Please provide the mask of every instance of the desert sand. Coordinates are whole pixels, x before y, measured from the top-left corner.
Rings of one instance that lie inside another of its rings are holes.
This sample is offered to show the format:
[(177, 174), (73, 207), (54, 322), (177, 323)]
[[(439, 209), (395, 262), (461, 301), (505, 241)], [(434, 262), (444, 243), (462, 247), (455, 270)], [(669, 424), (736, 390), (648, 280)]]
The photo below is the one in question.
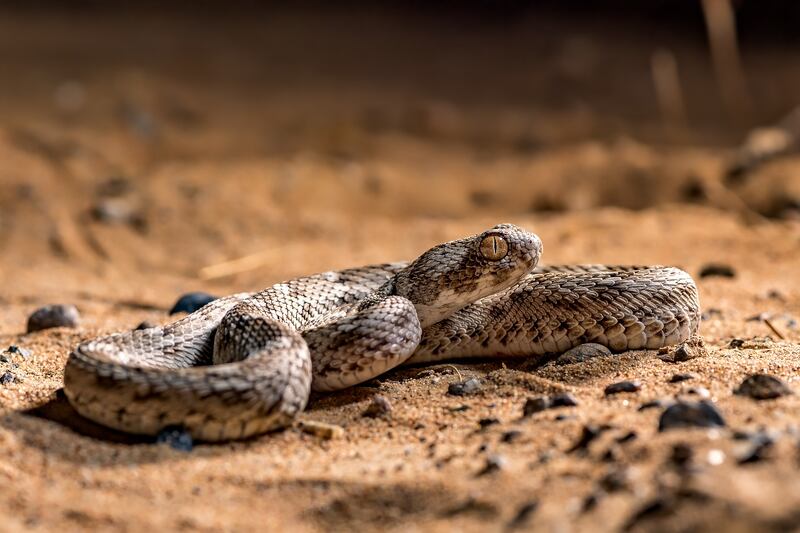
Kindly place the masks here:
[[(0, 89), (0, 351), (16, 345), (28, 354), (3, 352), (0, 373), (14, 376), (0, 388), (0, 530), (75, 531), (318, 531), (685, 530), (782, 531), (798, 528), (800, 499), (800, 327), (800, 220), (775, 208), (775, 200), (797, 193), (798, 160), (776, 161), (729, 190), (721, 183), (736, 137), (702, 112), (692, 142), (662, 142), (661, 119), (650, 100), (629, 98), (648, 83), (647, 61), (629, 76), (624, 89), (597, 83), (592, 104), (548, 105), (546, 87), (582, 66), (554, 67), (486, 82), (500, 57), (514, 63), (490, 34), (474, 44), (489, 74), (473, 77), (462, 54), (451, 52), (444, 64), (421, 61), (432, 43), (408, 28), (381, 27), (373, 18), (340, 17), (336, 23), (365, 29), (364, 39), (405, 38), (394, 63), (379, 60), (384, 49), (347, 62), (363, 43), (334, 41), (331, 25), (291, 13), (238, 22), (219, 34), (210, 32), (210, 19), (188, 22), (178, 16), (53, 15), (9, 11), (0, 34), (5, 83)], [(678, 266), (696, 277), (704, 315), (696, 357), (673, 363), (669, 354), (638, 350), (562, 366), (542, 359), (484, 360), (401, 368), (348, 391), (314, 395), (301, 419), (338, 425), (344, 434), (329, 440), (294, 428), (242, 442), (196, 445), (188, 452), (76, 422), (60, 392), (67, 355), (80, 342), (98, 335), (173, 320), (166, 312), (183, 292), (202, 291), (217, 295), (258, 289), (295, 276), (356, 265), (413, 258), (434, 244), (481, 231), (499, 222), (512, 222), (537, 233), (544, 242), (543, 263), (665, 264)], [(665, 405), (677, 399), (710, 401), (724, 418), (725, 427), (657, 430)], [(26, 319), (38, 306), (73, 303), (82, 314), (79, 326), (26, 333)], [(795, 393), (760, 402), (733, 392), (747, 376), (763, 372), (784, 380)], [(639, 50), (617, 41), (601, 42), (590, 28), (578, 26), (577, 31), (592, 44), (601, 63), (625, 50), (630, 64), (639, 64)], [(578, 404), (522, 416), (527, 399), (570, 392)], [(449, 384), (477, 377), (481, 390), (465, 397), (447, 394)], [(373, 419), (362, 415), (377, 394), (391, 402), (389, 414)], [(639, 391), (605, 396), (604, 387), (623, 380), (640, 381)], [(686, 60), (690, 89), (701, 87), (702, 60)], [(712, 264), (729, 266), (733, 277), (699, 275)], [(235, 272), (211, 267), (244, 257)], [(690, 58), (699, 43), (676, 44)], [(562, 37), (538, 36), (543, 50)], [(247, 53), (253, 43), (275, 53)], [(797, 87), (787, 72), (783, 88)], [(639, 411), (654, 399), (665, 403)]]

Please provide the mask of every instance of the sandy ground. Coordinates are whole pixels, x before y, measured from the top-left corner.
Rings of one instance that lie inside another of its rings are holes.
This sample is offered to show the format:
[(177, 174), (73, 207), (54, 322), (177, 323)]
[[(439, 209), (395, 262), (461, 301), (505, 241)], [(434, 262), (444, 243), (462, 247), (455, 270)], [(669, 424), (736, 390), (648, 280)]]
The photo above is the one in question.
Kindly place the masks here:
[[(224, 54), (222, 40), (175, 51), (163, 21), (144, 20), (170, 54), (151, 56), (151, 42), (124, 28), (78, 20), (74, 29), (47, 18), (15, 15), (0, 37), (6, 70), (18, 83), (0, 86), (0, 254), (0, 350), (14, 344), (31, 352), (28, 357), (8, 353), (0, 369), (17, 380), (0, 386), (0, 531), (48, 531), (479, 530), (792, 530), (800, 526), (800, 398), (797, 383), (800, 366), (800, 221), (763, 218), (772, 200), (797, 188), (798, 161), (781, 161), (757, 173), (736, 203), (717, 186), (730, 150), (707, 144), (643, 143), (619, 130), (646, 138), (658, 129), (658, 117), (630, 111), (643, 103), (631, 99), (628, 117), (607, 121), (602, 90), (595, 110), (541, 105), (532, 109), (519, 97), (495, 106), (494, 88), (473, 91), (486, 101), (443, 104), (437, 95), (454, 75), (431, 79), (432, 93), (403, 93), (354, 82), (334, 49), (328, 59), (346, 80), (310, 91), (303, 68), (269, 57), (286, 82), (251, 77), (253, 56)], [(411, 258), (434, 244), (480, 231), (499, 222), (512, 222), (538, 233), (545, 244), (544, 263), (656, 263), (680, 266), (697, 278), (704, 315), (700, 331), (706, 351), (700, 357), (675, 364), (656, 352), (633, 352), (562, 366), (535, 360), (486, 361), (403, 368), (350, 390), (314, 397), (302, 418), (342, 426), (344, 435), (331, 441), (293, 429), (244, 442), (196, 446), (188, 453), (79, 425), (59, 397), (65, 361), (75, 344), (99, 334), (133, 328), (142, 321), (168, 322), (167, 311), (180, 294), (198, 289), (219, 295), (262, 287), (290, 277), (353, 265)], [(698, 399), (704, 390), (725, 418), (725, 428), (657, 431), (662, 407), (638, 411), (649, 400)], [(26, 318), (35, 308), (50, 303), (74, 303), (82, 313), (80, 326), (25, 334)], [(746, 376), (760, 371), (785, 379), (797, 394), (759, 402), (732, 392)], [(572, 393), (579, 404), (522, 417), (526, 399), (563, 392)], [(233, 48), (261, 39), (292, 42), (292, 17), (271, 23), (286, 33), (239, 32)], [(474, 377), (483, 383), (478, 394), (460, 397), (447, 394), (449, 384)], [(241, 272), (219, 277), (204, 267), (252, 255)], [(393, 405), (387, 418), (361, 416), (377, 393)], [(640, 391), (605, 397), (604, 387), (619, 380), (640, 380)], [(698, 276), (710, 262), (731, 266), (734, 278)], [(757, 461), (740, 464), (757, 446), (760, 433), (774, 440)], [(223, 51), (195, 65), (187, 58), (217, 43)], [(587, 426), (603, 429), (587, 446), (573, 450)], [(94, 47), (81, 23), (109, 42), (107, 51)], [(144, 50), (122, 53), (113, 35)], [(35, 38), (53, 35), (61, 56)], [(644, 65), (628, 79), (635, 94)], [(531, 92), (549, 80), (538, 72)], [(671, 384), (672, 376), (685, 373), (694, 378)], [(177, 33), (201, 32), (182, 25)]]

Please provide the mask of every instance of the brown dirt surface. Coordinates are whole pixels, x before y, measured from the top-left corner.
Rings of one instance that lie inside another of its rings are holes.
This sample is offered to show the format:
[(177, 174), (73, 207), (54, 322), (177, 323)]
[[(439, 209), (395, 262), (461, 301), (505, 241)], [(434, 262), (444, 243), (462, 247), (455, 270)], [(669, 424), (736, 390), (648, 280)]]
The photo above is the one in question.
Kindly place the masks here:
[[(800, 526), (800, 328), (800, 221), (766, 218), (758, 196), (795, 190), (799, 161), (787, 159), (753, 176), (773, 185), (760, 189), (748, 182), (738, 195), (721, 187), (720, 177), (732, 150), (712, 143), (658, 142), (659, 119), (637, 95), (648, 81), (648, 63), (623, 41), (604, 42), (587, 26), (573, 30), (581, 36), (526, 78), (516, 72), (482, 85), (457, 65), (468, 55), (506, 74), (521, 52), (506, 58), (494, 32), (467, 44), (454, 32), (445, 64), (422, 61), (431, 45), (420, 26), (379, 27), (372, 18), (344, 17), (337, 23), (364, 31), (371, 43), (406, 35), (396, 63), (380, 62), (387, 50), (363, 50), (362, 42), (332, 41), (329, 25), (290, 13), (231, 26), (226, 33), (208, 35), (208, 19), (189, 24), (138, 13), (138, 29), (107, 15), (80, 15), (70, 20), (22, 11), (0, 19), (1, 76), (15, 82), (0, 86), (0, 349), (16, 344), (31, 355), (4, 354), (0, 371), (16, 378), (0, 387), (0, 530), (85, 531), (328, 531), (686, 530), (785, 531)], [(513, 222), (541, 235), (546, 263), (671, 264), (687, 270), (698, 282), (704, 314), (695, 358), (673, 363), (669, 353), (631, 352), (564, 365), (538, 360), (477, 361), (403, 368), (348, 390), (314, 397), (301, 419), (341, 425), (344, 435), (328, 440), (295, 428), (243, 442), (196, 446), (187, 453), (76, 421), (59, 392), (68, 353), (80, 341), (144, 322), (167, 323), (167, 311), (181, 293), (198, 290), (223, 295), (318, 271), (414, 257), (434, 244), (480, 231), (499, 222)], [(725, 428), (657, 431), (662, 407), (638, 410), (649, 401), (706, 397), (723, 414)], [(620, 88), (609, 79), (597, 86), (595, 104), (558, 105), (552, 78), (579, 92), (581, 68), (595, 69), (622, 55), (639, 67)], [(26, 318), (35, 308), (52, 303), (76, 304), (82, 316), (80, 326), (25, 333)], [(761, 402), (733, 393), (744, 378), (757, 372), (785, 380), (796, 393)], [(684, 56), (690, 92), (703, 102), (702, 61), (691, 42), (675, 45)], [(522, 416), (528, 397), (571, 392), (579, 404)], [(595, 45), (590, 66), (558, 66), (588, 41)], [(483, 386), (475, 395), (448, 396), (448, 384), (477, 377)], [(388, 416), (361, 416), (377, 393), (392, 405)], [(605, 386), (623, 380), (639, 380), (640, 391), (604, 396)], [(554, 30), (537, 36), (531, 52), (551, 50), (562, 34)], [(699, 277), (709, 263), (730, 266), (734, 277)], [(243, 257), (251, 258), (227, 276), (207, 267)], [(745, 462), (766, 433), (774, 442)], [(256, 45), (276, 50), (272, 56), (246, 53)], [(574, 450), (588, 426), (599, 434)], [(356, 65), (344, 61), (356, 49), (366, 54)], [(403, 84), (412, 73), (429, 84)], [(688, 372), (692, 379), (671, 383), (672, 376)], [(475, 82), (472, 92), (456, 90), (465, 81)], [(365, 68), (379, 84), (359, 79)], [(787, 73), (784, 86), (799, 86)]]

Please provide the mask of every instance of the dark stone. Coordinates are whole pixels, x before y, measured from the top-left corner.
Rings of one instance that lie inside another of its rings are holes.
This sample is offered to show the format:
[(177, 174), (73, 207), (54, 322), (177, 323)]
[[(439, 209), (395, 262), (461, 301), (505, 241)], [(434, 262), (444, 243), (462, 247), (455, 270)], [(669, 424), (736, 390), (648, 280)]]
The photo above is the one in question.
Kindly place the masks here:
[(526, 503), (519, 507), (519, 508), (512, 519), (508, 524), (508, 529), (515, 529), (527, 526), (531, 517), (537, 509), (539, 505), (538, 501), (532, 501)]
[(641, 389), (642, 385), (639, 381), (623, 381), (614, 383), (607, 386), (604, 390), (604, 394), (607, 396), (625, 392), (628, 393), (637, 392)]
[(452, 383), (448, 386), (448, 390), (447, 392), (449, 395), (460, 396), (468, 395), (476, 393), (481, 390), (482, 386), (481, 381), (475, 378), (471, 378), (462, 382)]
[(524, 405), (523, 410), (523, 416), (527, 417), (539, 412), (543, 411), (549, 408), (551, 405), (550, 399), (546, 397), (536, 397), (527, 399)]
[(506, 443), (512, 443), (522, 436), (522, 432), (518, 430), (510, 430), (503, 433), (500, 439), (501, 442)]
[(596, 508), (601, 498), (601, 494), (597, 492), (592, 492), (585, 497), (582, 504), (581, 508), (581, 512), (585, 513), (590, 511)]
[(673, 446), (669, 461), (680, 470), (685, 470), (689, 467), (694, 455), (694, 451), (687, 443), (678, 443)]
[(578, 401), (576, 400), (574, 396), (568, 393), (561, 393), (550, 397), (550, 404), (552, 408), (559, 407), (573, 407), (578, 405)]
[(764, 433), (760, 433), (753, 437), (753, 446), (741, 457), (736, 461), (740, 465), (749, 464), (763, 461), (768, 458), (774, 444), (774, 440), (769, 436)]
[(695, 358), (698, 356), (690, 351), (684, 343), (676, 348), (672, 355), (672, 362), (684, 362)]
[(736, 394), (746, 396), (758, 400), (773, 399), (792, 394), (791, 388), (783, 381), (773, 376), (765, 374), (754, 374), (746, 378), (735, 391)]
[(218, 298), (203, 292), (192, 292), (183, 295), (180, 297), (169, 312), (170, 315), (182, 312), (193, 313), (212, 301), (216, 300)]
[(696, 376), (692, 374), (688, 373), (684, 373), (682, 374), (675, 374), (670, 378), (669, 383), (678, 383), (689, 380), (694, 379), (695, 379)]
[(629, 474), (627, 470), (623, 468), (616, 468), (601, 478), (599, 482), (600, 487), (609, 493), (616, 492), (627, 489), (629, 485)]
[(704, 387), (691, 387), (685, 392), (688, 394), (697, 396), (701, 398), (710, 398), (711, 395), (709, 390)]
[(593, 425), (584, 425), (581, 435), (574, 445), (566, 452), (571, 453), (578, 451), (584, 451), (588, 448), (589, 444), (597, 438), (603, 432), (605, 428), (600, 427)]
[(134, 329), (136, 330), (140, 330), (151, 329), (157, 327), (157, 325), (149, 321), (143, 321)]
[(156, 438), (156, 443), (161, 444), (167, 444), (172, 448), (179, 451), (190, 452), (193, 448), (193, 440), (190, 433), (186, 429), (181, 426), (169, 426), (162, 429), (158, 434)]
[(481, 429), (484, 429), (492, 425), (495, 425), (500, 423), (499, 419), (495, 418), (481, 418), (478, 423)]
[(606, 346), (596, 343), (584, 343), (573, 348), (561, 355), (555, 360), (555, 364), (561, 365), (581, 363), (597, 357), (612, 355), (611, 351)]
[(668, 407), (661, 415), (659, 421), (659, 431), (664, 431), (669, 429), (699, 427), (708, 428), (725, 426), (725, 422), (721, 414), (713, 404), (707, 401), (700, 401), (695, 403), (689, 402), (679, 402)]
[(496, 455), (489, 455), (483, 468), (478, 472), (477, 476), (481, 476), (493, 473), (498, 471), (502, 469), (505, 465), (506, 461), (502, 456)]
[(29, 316), (27, 324), (27, 332), (29, 333), (50, 328), (61, 327), (77, 327), (80, 319), (80, 315), (77, 309), (74, 305), (62, 305), (61, 304), (44, 306), (36, 310)]
[(18, 381), (17, 377), (13, 374), (10, 372), (4, 372), (0, 377), (0, 385), (6, 385), (14, 383)]
[(729, 265), (717, 263), (709, 263), (702, 267), (699, 273), (699, 278), (714, 277), (734, 278), (736, 275), (735, 270)]
[(640, 405), (638, 409), (638, 411), (643, 411), (654, 408), (658, 408), (663, 407), (664, 403), (660, 400), (651, 400)]
[(728, 348), (733, 349), (738, 349), (742, 348), (744, 344), (744, 340), (743, 339), (733, 338), (729, 343)]
[(371, 418), (384, 417), (390, 416), (393, 408), (389, 400), (385, 397), (381, 395), (374, 395), (371, 402), (367, 407), (362, 414), (362, 416)]
[(24, 348), (15, 345), (11, 345), (6, 351), (11, 354), (17, 354), (23, 357), (23, 359), (28, 359), (32, 353), (30, 351)]
[(705, 321), (709, 320), (713, 318), (723, 318), (723, 315), (720, 309), (714, 308), (709, 308), (701, 314), (701, 320)]

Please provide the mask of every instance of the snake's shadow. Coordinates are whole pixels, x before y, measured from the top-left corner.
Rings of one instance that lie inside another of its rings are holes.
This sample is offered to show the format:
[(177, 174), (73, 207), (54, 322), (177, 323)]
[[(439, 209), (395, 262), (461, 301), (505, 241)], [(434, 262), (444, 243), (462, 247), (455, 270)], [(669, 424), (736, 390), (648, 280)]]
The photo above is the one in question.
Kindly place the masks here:
[(57, 390), (54, 398), (42, 405), (22, 412), (21, 414), (55, 422), (67, 428), (80, 435), (94, 439), (112, 443), (125, 444), (133, 444), (154, 443), (156, 438), (131, 434), (105, 427), (81, 416), (70, 404), (62, 388)]

